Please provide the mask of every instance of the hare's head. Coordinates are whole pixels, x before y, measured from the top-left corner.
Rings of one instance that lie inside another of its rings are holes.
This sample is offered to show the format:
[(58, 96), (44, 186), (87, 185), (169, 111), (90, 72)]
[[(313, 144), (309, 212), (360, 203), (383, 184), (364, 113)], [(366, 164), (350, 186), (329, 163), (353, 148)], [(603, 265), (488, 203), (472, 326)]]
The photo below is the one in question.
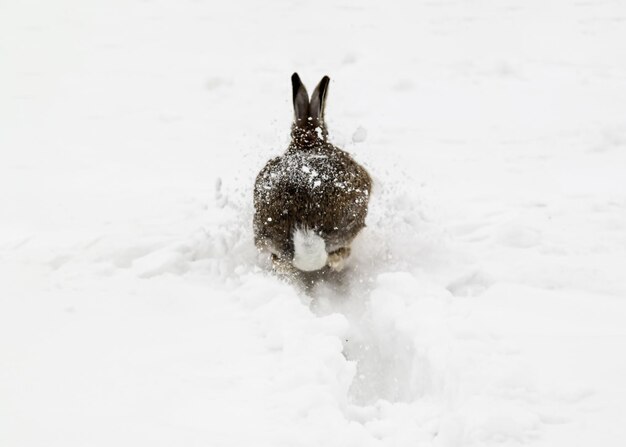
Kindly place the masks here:
[(327, 137), (327, 132), (324, 120), (324, 110), (327, 91), (330, 80), (328, 76), (324, 76), (314, 90), (310, 100), (308, 94), (297, 73), (292, 74), (293, 101), (294, 109), (294, 121), (292, 127), (292, 145), (298, 148), (315, 147), (325, 144)]

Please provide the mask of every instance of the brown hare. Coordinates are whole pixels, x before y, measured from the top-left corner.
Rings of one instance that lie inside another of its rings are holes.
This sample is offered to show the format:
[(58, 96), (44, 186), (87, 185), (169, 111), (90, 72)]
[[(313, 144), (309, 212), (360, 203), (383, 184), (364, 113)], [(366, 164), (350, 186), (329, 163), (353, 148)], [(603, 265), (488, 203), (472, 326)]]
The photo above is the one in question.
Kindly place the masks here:
[(324, 121), (324, 107), (330, 79), (325, 75), (312, 93), (311, 100), (297, 73), (292, 76), (294, 116), (291, 134), (292, 141), (284, 154), (269, 161), (257, 176), (254, 191), (254, 224), (255, 244), (260, 249), (270, 251), (275, 269), (285, 271), (290, 269), (289, 265), (307, 273), (327, 267), (339, 272), (350, 253), (350, 244), (365, 224), (372, 181), (366, 170), (351, 158), (349, 154), (328, 142), (327, 131)]

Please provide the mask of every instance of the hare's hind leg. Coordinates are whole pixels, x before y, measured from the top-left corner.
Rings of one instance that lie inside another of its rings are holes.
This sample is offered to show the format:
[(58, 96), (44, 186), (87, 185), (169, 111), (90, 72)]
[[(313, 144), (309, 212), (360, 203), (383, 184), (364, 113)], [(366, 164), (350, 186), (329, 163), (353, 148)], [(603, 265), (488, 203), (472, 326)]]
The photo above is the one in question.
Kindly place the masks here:
[(273, 271), (277, 274), (281, 276), (293, 277), (300, 272), (289, 262), (281, 258), (275, 254), (271, 254), (272, 267)]
[(345, 263), (347, 259), (350, 255), (351, 251), (350, 247), (342, 247), (328, 255), (328, 265), (333, 271), (340, 272), (345, 267)]

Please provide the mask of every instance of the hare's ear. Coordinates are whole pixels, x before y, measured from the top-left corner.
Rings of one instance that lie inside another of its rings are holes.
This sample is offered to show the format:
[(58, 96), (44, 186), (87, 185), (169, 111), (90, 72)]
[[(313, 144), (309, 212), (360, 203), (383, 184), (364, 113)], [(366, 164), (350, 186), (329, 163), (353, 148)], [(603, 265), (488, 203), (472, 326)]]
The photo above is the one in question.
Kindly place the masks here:
[(309, 104), (309, 99), (308, 94), (305, 87), (302, 83), (297, 73), (294, 73), (291, 78), (292, 82), (293, 100), (294, 109), (295, 117), (296, 122), (300, 120), (305, 120), (308, 118)]
[(324, 111), (327, 93), (330, 80), (329, 76), (324, 76), (313, 92), (311, 99), (310, 106), (310, 116), (318, 123), (323, 123), (324, 117)]

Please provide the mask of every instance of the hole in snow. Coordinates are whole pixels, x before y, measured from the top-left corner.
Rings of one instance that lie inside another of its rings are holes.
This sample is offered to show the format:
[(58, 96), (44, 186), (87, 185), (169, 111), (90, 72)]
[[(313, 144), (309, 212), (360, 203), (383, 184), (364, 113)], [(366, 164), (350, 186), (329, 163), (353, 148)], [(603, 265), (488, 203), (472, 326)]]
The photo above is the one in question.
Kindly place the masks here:
[(380, 333), (370, 327), (366, 327), (367, 321), (362, 321), (355, 330), (353, 335), (344, 342), (344, 352), (347, 359), (357, 362), (357, 371), (350, 389), (350, 394), (354, 402), (362, 405), (374, 403), (381, 399), (393, 402), (409, 402), (417, 398), (413, 378), (419, 375), (419, 371), (415, 371), (417, 354), (413, 343), (411, 339), (398, 332)]
[(368, 290), (369, 284), (365, 281), (359, 281), (358, 276), (347, 275), (352, 281), (338, 285), (328, 282), (318, 284), (313, 292), (312, 310), (319, 316), (340, 313), (349, 321), (350, 329), (343, 342), (344, 348), (343, 352), (347, 360), (355, 362), (357, 369), (348, 395), (356, 405), (372, 404), (380, 400), (392, 402), (411, 402), (420, 396), (429, 377), (427, 360), (417, 352), (414, 341), (411, 336), (389, 325), (375, 323), (369, 303)]

